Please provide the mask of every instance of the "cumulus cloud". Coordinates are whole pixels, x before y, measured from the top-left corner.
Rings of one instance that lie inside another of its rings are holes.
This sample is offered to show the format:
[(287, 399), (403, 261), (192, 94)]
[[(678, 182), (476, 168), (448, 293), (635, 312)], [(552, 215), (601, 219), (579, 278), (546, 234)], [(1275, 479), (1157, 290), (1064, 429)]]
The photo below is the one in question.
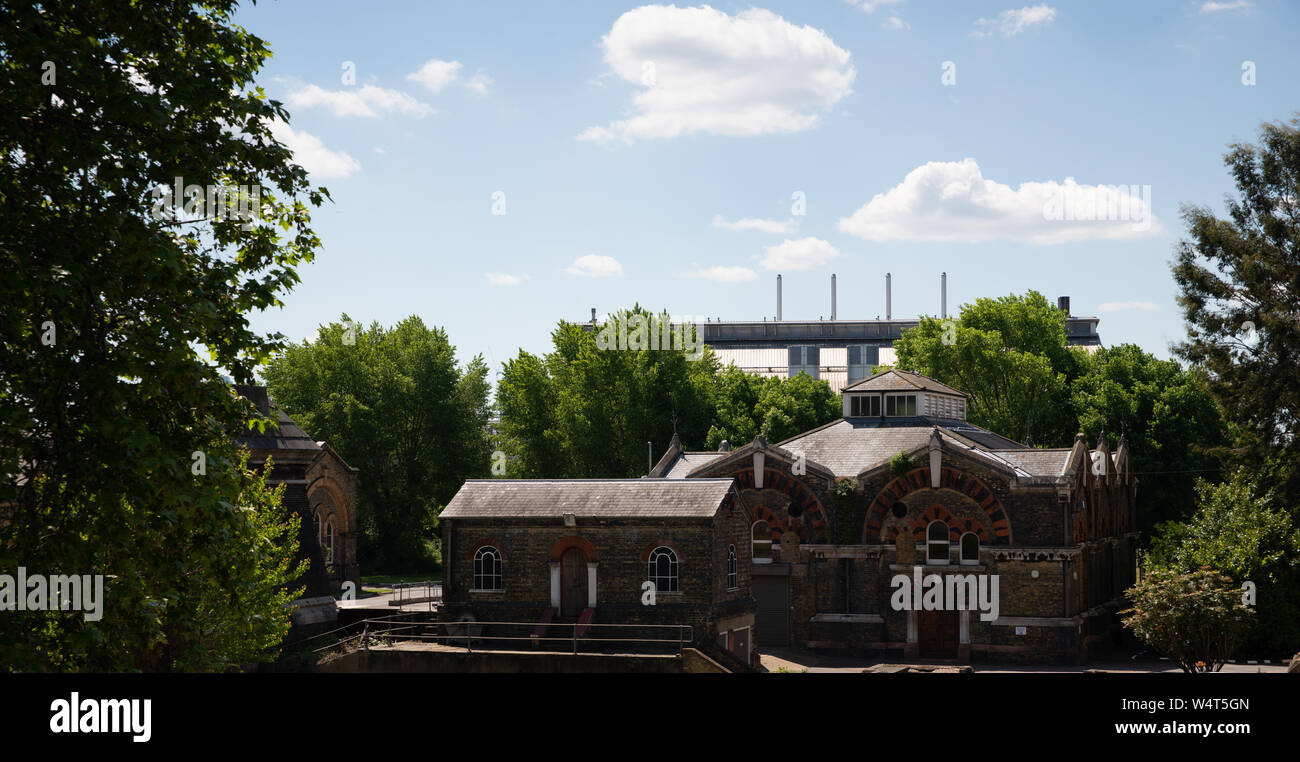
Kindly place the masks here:
[(1002, 239), (1038, 244), (1056, 244), (1091, 239), (1138, 239), (1164, 232), (1150, 210), (1150, 186), (1079, 185), (1071, 177), (1062, 182), (1023, 182), (1016, 188), (984, 178), (975, 160), (968, 158), (958, 162), (931, 162), (910, 171), (899, 185), (877, 195), (838, 225), (839, 230), (873, 241), (931, 241), (976, 242)]
[(849, 4), (859, 8), (868, 13), (873, 13), (876, 8), (883, 6), (901, 3), (904, 0), (846, 0)]
[(1204, 2), (1200, 9), (1201, 13), (1209, 13), (1225, 11), (1235, 11), (1248, 12), (1254, 7), (1254, 3), (1249, 0), (1235, 0), (1232, 2)]
[(1099, 312), (1138, 311), (1155, 311), (1159, 309), (1154, 303), (1143, 301), (1119, 301), (1115, 302), (1108, 302), (1100, 304), (1098, 308)]
[(712, 222), (713, 227), (735, 232), (750, 231), (784, 234), (792, 233), (795, 227), (795, 223), (793, 219), (782, 221), (757, 218), (744, 218), (731, 222), (726, 221), (721, 215), (716, 215)]
[(794, 25), (768, 10), (750, 8), (733, 16), (705, 5), (694, 9), (647, 4), (622, 14), (601, 41), (604, 59), (614, 75), (643, 89), (633, 97), (631, 118), (588, 128), (578, 135), (580, 140), (597, 141), (666, 138), (695, 133), (740, 136), (795, 132), (810, 129), (820, 122), (822, 115), (850, 93), (856, 74), (847, 51), (837, 46), (822, 30)]
[(505, 273), (486, 273), (485, 275), (490, 284), (497, 286), (513, 286), (521, 284), (529, 275), (518, 276)]
[(444, 89), (451, 84), (458, 78), (462, 65), (459, 61), (443, 61), (436, 59), (431, 59), (425, 63), (418, 70), (407, 75), (405, 79), (409, 81), (417, 82), (430, 91), (436, 93)]
[(766, 270), (801, 270), (812, 269), (826, 264), (841, 255), (839, 251), (825, 240), (811, 237), (795, 240), (786, 239), (783, 243), (765, 248), (763, 257), (760, 263)]
[(758, 277), (756, 273), (749, 268), (737, 266), (723, 266), (701, 267), (697, 265), (693, 265), (691, 270), (687, 271), (684, 276), (690, 278), (703, 279), (721, 283), (738, 283), (751, 281)]
[(1002, 11), (996, 19), (979, 18), (975, 23), (976, 29), (972, 34), (976, 37), (988, 37), (996, 33), (1005, 38), (1013, 36), (1029, 28), (1052, 21), (1057, 10), (1045, 4), (1034, 6), (1026, 6), (1020, 9), (1010, 9)]
[(565, 270), (570, 274), (587, 277), (606, 277), (621, 276), (623, 272), (621, 264), (618, 260), (608, 256), (591, 254), (579, 257)]
[(402, 92), (373, 85), (330, 91), (315, 85), (309, 85), (288, 95), (288, 104), (293, 107), (326, 107), (337, 117), (351, 117), (378, 118), (381, 112), (389, 113), (396, 112), (404, 115), (422, 117), (436, 112), (432, 107)]
[(465, 82), (464, 85), (467, 89), (479, 94), (485, 94), (494, 82), (493, 78), (484, 72), (479, 71)]
[(346, 177), (360, 170), (360, 164), (345, 152), (331, 150), (317, 137), (303, 131), (296, 131), (282, 121), (272, 121), (269, 125), (272, 136), (291, 150), (294, 155), (294, 161), (317, 178), (339, 178)]

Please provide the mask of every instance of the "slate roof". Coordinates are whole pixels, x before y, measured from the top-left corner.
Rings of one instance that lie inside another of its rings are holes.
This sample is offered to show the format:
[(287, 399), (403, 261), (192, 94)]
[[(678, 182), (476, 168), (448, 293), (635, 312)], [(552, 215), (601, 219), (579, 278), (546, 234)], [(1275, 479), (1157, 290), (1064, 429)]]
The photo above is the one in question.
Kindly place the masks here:
[(713, 451), (699, 451), (695, 452), (682, 452), (665, 473), (663, 477), (677, 479), (686, 478), (687, 474), (696, 468), (730, 454), (729, 452)]
[(998, 456), (1016, 465), (1027, 472), (1037, 476), (1059, 476), (1063, 474), (1071, 452), (1070, 448), (1055, 448), (1053, 449), (1023, 449), (1012, 451), (1005, 450), (995, 451)]
[(841, 391), (899, 391), (920, 390), (931, 391), (967, 397), (965, 393), (925, 376), (907, 371), (896, 369), (887, 369), (847, 386)]
[(247, 447), (254, 451), (263, 450), (290, 450), (319, 451), (322, 447), (301, 428), (272, 400), (270, 404), (270, 413), (279, 423), (278, 427), (268, 426), (264, 433), (253, 430), (247, 430), (236, 439), (236, 444)]
[(611, 518), (685, 518), (714, 516), (735, 482), (730, 478), (686, 479), (639, 479), (506, 480), (502, 479), (468, 480), (440, 514), (444, 518), (558, 518), (570, 512), (578, 517)]
[(1028, 476), (1032, 473), (1001, 457), (1001, 453), (993, 450), (992, 444), (1001, 449), (1023, 446), (996, 434), (963, 421), (922, 417), (880, 419), (841, 419), (780, 443), (781, 448), (802, 451), (808, 459), (824, 466), (838, 476), (851, 477), (885, 463), (900, 450), (910, 451), (928, 444), (933, 429), (937, 426), (946, 446), (956, 450), (964, 450), (974, 457), (983, 459), (998, 467), (1015, 471), (1019, 475)]

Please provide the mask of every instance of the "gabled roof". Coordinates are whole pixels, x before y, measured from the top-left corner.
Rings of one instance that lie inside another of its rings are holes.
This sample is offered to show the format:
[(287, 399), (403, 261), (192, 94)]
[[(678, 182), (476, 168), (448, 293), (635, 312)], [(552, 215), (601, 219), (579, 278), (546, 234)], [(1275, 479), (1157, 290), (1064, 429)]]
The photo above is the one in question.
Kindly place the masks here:
[(664, 474), (664, 478), (686, 478), (688, 473), (697, 468), (729, 454), (729, 452), (721, 451), (687, 451), (677, 455), (675, 460), (669, 466)]
[(440, 514), (441, 518), (559, 518), (567, 514), (591, 518), (707, 518), (716, 515), (735, 482), (730, 478), (676, 479), (641, 478), (625, 479), (508, 480), (504, 479), (468, 480)]
[(946, 447), (986, 461), (992, 466), (1026, 476), (1031, 474), (1003, 457), (996, 450), (1014, 448), (1023, 449), (1023, 445), (969, 423), (920, 417), (878, 419), (842, 418), (780, 443), (785, 450), (803, 452), (808, 460), (820, 463), (839, 477), (853, 477), (883, 465), (898, 451), (911, 451), (926, 447), (933, 431), (937, 428)]
[(847, 386), (842, 391), (866, 392), (871, 391), (904, 391), (919, 390), (930, 391), (967, 397), (966, 393), (962, 392), (926, 376), (902, 370), (891, 368), (878, 373)]

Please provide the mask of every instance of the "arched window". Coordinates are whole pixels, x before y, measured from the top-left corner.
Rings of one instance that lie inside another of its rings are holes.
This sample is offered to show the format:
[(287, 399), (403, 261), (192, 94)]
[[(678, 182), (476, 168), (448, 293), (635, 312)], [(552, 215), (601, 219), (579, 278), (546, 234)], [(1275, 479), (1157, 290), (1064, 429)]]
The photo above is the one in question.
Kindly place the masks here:
[(966, 565), (977, 565), (979, 562), (979, 550), (980, 546), (979, 537), (974, 533), (968, 532), (963, 534), (960, 540), (960, 563)]
[(323, 526), (319, 512), (314, 513), (312, 518), (313, 524), (313, 531), (320, 545), (324, 548), (324, 543)]
[(950, 563), (949, 540), (949, 530), (947, 524), (942, 521), (934, 521), (927, 528), (927, 563), (935, 565), (945, 565)]
[(678, 592), (678, 560), (676, 554), (668, 547), (661, 546), (654, 549), (650, 554), (648, 560), (648, 574), (650, 581), (654, 584), (656, 592)]
[(334, 541), (335, 535), (332, 521), (326, 519), (325, 526), (325, 540), (323, 546), (326, 564), (332, 564), (334, 560)]
[(477, 590), (501, 590), (501, 553), (493, 546), (484, 546), (476, 550), (473, 569), (474, 579), (473, 587)]
[(729, 545), (727, 559), (727, 586), (728, 590), (738, 589), (738, 563), (735, 545)]

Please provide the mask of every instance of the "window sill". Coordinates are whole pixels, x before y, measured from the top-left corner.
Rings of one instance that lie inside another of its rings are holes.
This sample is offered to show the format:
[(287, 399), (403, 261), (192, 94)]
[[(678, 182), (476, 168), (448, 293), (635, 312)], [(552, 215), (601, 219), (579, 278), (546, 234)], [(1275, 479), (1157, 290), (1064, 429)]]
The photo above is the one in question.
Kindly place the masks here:
[(470, 589), (468, 592), (472, 594), (501, 594), (505, 592), (504, 589)]

